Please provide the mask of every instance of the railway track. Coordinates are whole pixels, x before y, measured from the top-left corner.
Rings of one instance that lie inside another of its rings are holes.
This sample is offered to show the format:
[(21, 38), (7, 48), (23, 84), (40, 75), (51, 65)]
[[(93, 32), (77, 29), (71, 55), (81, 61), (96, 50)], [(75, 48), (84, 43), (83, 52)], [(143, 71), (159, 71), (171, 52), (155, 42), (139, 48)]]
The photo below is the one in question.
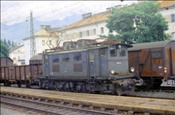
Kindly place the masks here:
[(62, 102), (58, 102), (53, 100), (40, 99), (21, 96), (9, 95), (1, 95), (1, 103), (7, 105), (15, 107), (21, 108), (32, 111), (39, 113), (41, 113), (45, 115), (114, 115), (114, 113), (107, 112), (101, 109), (99, 110), (95, 110), (95, 108), (86, 106), (88, 107), (86, 107), (81, 105), (76, 105), (69, 103)]
[[(1, 93), (1, 99), (4, 104), (6, 103), (10, 105), (16, 103), (20, 104), (18, 108), (23, 108), (22, 106), (26, 104), (26, 102), (29, 106), (28, 101), (36, 104), (25, 108), (31, 111), (38, 111), (43, 114), (45, 113), (50, 115), (51, 114), (58, 114), (59, 108), (60, 110), (60, 106), (62, 107), (66, 107), (65, 109), (63, 108), (62, 113), (59, 112), (59, 114), (63, 114), (71, 115), (71, 113), (78, 112), (74, 114), (79, 115), (93, 114), (98, 115), (98, 114), (103, 115), (114, 114), (121, 115), (126, 114), (137, 115), (141, 115), (168, 114), (173, 114), (175, 113), (174, 108), (174, 100), (168, 100), (162, 99), (163, 100), (158, 99), (144, 98), (131, 97), (115, 96), (92, 94), (82, 94), (84, 93), (75, 94), (77, 93), (60, 92), (44, 90), (32, 89), (27, 89), (21, 88), (21, 91), (18, 90), (18, 88), (14, 88), (2, 87), (1, 90), (0, 95)], [(35, 110), (39, 108), (44, 108), (44, 110), (54, 111), (58, 112), (56, 113), (47, 113), (47, 111), (42, 112), (42, 110)], [(22, 101), (20, 102), (13, 102), (13, 99), (19, 99)], [(6, 97), (10, 98), (7, 101)], [(46, 104), (46, 106), (45, 106), (42, 104)], [(63, 110), (66, 110), (67, 113)], [(96, 113), (92, 113), (90, 112), (95, 112)], [(42, 105), (42, 107), (38, 106)], [(54, 109), (56, 106), (56, 110)]]
[[(150, 98), (165, 99), (173, 99), (174, 101), (175, 97), (175, 87), (162, 87), (159, 89), (151, 89), (147, 90), (149, 89), (145, 90), (140, 88), (141, 89), (136, 89), (134, 94), (128, 95), (125, 96), (139, 97), (146, 98)], [(37, 86), (33, 86), (30, 88), (35, 89), (42, 90)], [(17, 85), (13, 85), (13, 87), (18, 87)], [(69, 92), (67, 91), (62, 91), (65, 92)], [(22, 87), (20, 88), (24, 88), (26, 87)], [(114, 94), (110, 94), (108, 95), (112, 95)]]

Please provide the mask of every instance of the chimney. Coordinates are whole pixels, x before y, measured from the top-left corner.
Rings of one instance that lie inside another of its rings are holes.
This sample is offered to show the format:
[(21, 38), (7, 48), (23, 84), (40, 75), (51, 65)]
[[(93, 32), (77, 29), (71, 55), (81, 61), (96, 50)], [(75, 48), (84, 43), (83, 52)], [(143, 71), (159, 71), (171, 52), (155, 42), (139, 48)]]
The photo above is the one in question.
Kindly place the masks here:
[(107, 10), (105, 11), (110, 12), (111, 10), (111, 8), (109, 7), (105, 9)]
[(122, 6), (120, 5), (116, 5), (115, 8), (120, 8)]
[(44, 25), (40, 25), (40, 28), (41, 30), (44, 29), (45, 26)]
[(82, 19), (84, 19), (88, 18), (92, 16), (92, 13), (87, 13), (82, 15)]
[(45, 25), (46, 30), (47, 29), (50, 29), (52, 27), (49, 25)]
[(49, 25), (40, 25), (41, 30), (44, 29), (50, 29), (52, 27)]

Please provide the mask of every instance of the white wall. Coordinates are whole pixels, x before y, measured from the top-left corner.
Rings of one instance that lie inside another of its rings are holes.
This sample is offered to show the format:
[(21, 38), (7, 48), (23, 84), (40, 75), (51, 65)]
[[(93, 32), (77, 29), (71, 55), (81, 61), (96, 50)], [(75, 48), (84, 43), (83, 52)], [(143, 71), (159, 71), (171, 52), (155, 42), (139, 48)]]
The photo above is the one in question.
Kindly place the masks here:
[[(99, 35), (103, 35), (108, 35), (109, 31), (107, 27), (106, 26), (106, 22), (105, 21), (97, 23), (96, 23), (89, 25), (87, 25), (83, 26), (70, 29), (63, 31), (64, 34), (60, 37), (64, 40), (61, 42), (61, 47), (62, 45), (62, 43), (66, 41), (71, 41), (69, 40), (75, 41), (81, 39), (93, 39), (100, 38)], [(101, 27), (103, 27), (104, 33), (102, 34), (101, 31)], [(82, 32), (83, 36), (82, 34), (82, 37), (79, 37), (79, 33)], [(89, 30), (89, 36), (87, 36), (86, 31)], [(93, 33), (93, 30), (96, 29), (96, 34)]]
[[(39, 54), (37, 53), (42, 53), (42, 52), (46, 50), (44, 49), (49, 49), (48, 45), (46, 43), (48, 39), (50, 37), (35, 37), (36, 50), (35, 55)], [(26, 39), (25, 41), (24, 39), (24, 45), (25, 51), (24, 55), (25, 59), (25, 63), (28, 64), (29, 64), (29, 61), (31, 57), (30, 56), (30, 39)], [(57, 38), (52, 37), (48, 40), (51, 40), (52, 41), (52, 45), (55, 47), (56, 46), (56, 42)], [(43, 43), (43, 39), (45, 43), (44, 45)]]
[(175, 35), (173, 36), (173, 32), (175, 34), (175, 22), (172, 22), (171, 15), (174, 14), (175, 14), (175, 6), (172, 6), (167, 9), (164, 8), (160, 10), (160, 12), (166, 20), (168, 23), (168, 30), (165, 32), (171, 35), (172, 36), (172, 40), (173, 38), (175, 41)]
[(10, 58), (14, 61), (12, 62), (17, 65), (21, 65), (21, 61), (18, 60), (24, 60), (24, 46), (22, 46), (17, 49), (9, 53)]

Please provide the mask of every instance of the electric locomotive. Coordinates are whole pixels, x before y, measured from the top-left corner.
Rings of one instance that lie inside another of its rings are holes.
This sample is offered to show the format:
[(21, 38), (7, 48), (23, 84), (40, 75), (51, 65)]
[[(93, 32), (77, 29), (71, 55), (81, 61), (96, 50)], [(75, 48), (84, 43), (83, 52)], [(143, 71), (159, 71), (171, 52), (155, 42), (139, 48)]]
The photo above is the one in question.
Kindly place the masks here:
[(42, 59), (43, 63), (43, 75), (39, 79), (39, 84), (40, 88), (49, 89), (53, 89), (65, 91), (86, 92), (90, 92), (111, 93), (120, 95), (133, 93), (134, 91), (137, 76), (134, 74), (129, 72), (128, 61), (128, 48), (133, 46), (126, 44), (118, 43), (112, 44), (96, 43), (95, 45), (92, 43), (88, 45), (91, 41), (89, 40), (80, 40), (76, 42), (63, 43), (63, 49), (59, 51), (45, 52)]

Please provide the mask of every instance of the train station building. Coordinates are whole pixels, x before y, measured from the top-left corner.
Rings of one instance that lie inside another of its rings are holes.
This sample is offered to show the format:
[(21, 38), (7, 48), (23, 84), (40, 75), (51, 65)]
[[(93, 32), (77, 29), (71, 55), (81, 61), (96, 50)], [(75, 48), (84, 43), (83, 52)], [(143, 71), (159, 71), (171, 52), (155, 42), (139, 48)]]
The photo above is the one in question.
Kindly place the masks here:
[[(54, 29), (49, 25), (41, 25), (41, 30), (34, 34), (36, 46), (35, 56), (36, 55), (40, 53), (41, 53), (47, 49), (51, 49), (57, 47), (61, 47), (65, 41), (76, 41), (80, 39), (100, 39), (100, 35), (108, 35), (109, 31), (109, 30), (106, 26), (106, 22), (108, 18), (110, 15), (110, 8), (106, 8), (106, 11), (101, 12), (96, 14), (92, 14), (91, 12), (84, 14), (82, 14), (82, 19), (67, 26), (63, 28), (59, 29)], [(170, 35), (173, 40), (175, 40), (175, 2), (173, 1), (163, 0), (165, 1), (160, 1), (160, 8), (161, 6), (160, 12), (167, 21), (168, 23), (168, 27), (169, 27), (166, 33)], [(30, 54), (30, 37), (27, 37), (23, 39), (24, 41), (24, 47), (25, 51), (24, 52), (25, 64), (28, 64), (31, 57)], [(119, 5), (114, 7), (118, 8), (123, 7)], [(11, 54), (14, 52), (10, 52), (12, 53), (9, 55), (14, 55), (16, 54)], [(139, 3), (143, 2), (142, 1), (142, 0), (138, 2)]]

